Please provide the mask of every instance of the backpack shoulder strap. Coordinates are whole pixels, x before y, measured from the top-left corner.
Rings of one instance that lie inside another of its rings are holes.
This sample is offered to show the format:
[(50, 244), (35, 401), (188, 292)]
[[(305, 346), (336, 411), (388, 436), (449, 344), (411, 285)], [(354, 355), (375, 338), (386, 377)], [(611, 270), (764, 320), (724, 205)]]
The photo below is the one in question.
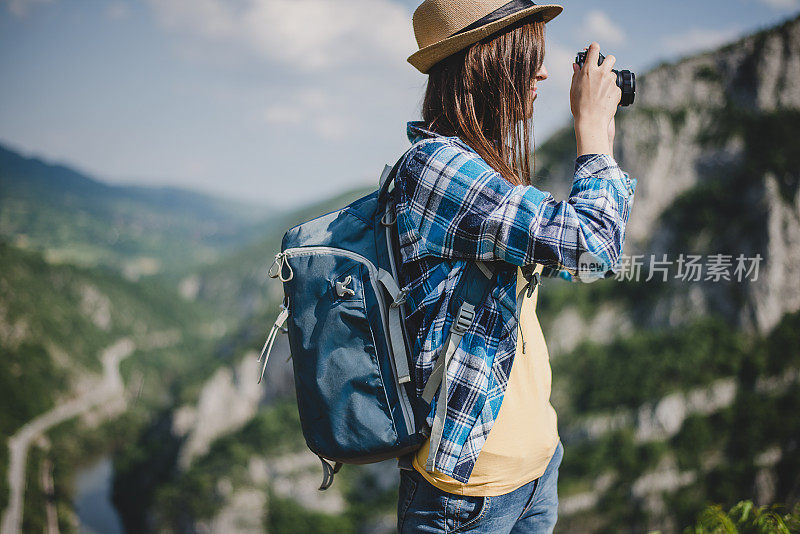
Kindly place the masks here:
[[(466, 330), (470, 327), (474, 318), (475, 310), (490, 292), (494, 282), (494, 273), (486, 262), (471, 262), (467, 263), (465, 270), (454, 291), (453, 296), (450, 301), (449, 311), (454, 317), (447, 339), (444, 344), (445, 354), (450, 351), (450, 358), (457, 347)], [(447, 363), (441, 353), (425, 386), (422, 397), (425, 402), (430, 404), (444, 376), (443, 371)]]
[(463, 336), (474, 321), (476, 308), (491, 289), (494, 277), (491, 269), (484, 262), (468, 262), (467, 266), (451, 300), (451, 311), (453, 306), (458, 306), (447, 337), (431, 374), (425, 386), (422, 397), (425, 402), (430, 404), (438, 388), (439, 392), (433, 423), (431, 429), (429, 451), (425, 467), (426, 471), (433, 471), (435, 458), (441, 441), (447, 408), (447, 400), (449, 387), (446, 370)]
[[(447, 340), (455, 343), (450, 355), (450, 357), (474, 318), (474, 312), (492, 288), (495, 276), (490, 263), (469, 261), (462, 276), (455, 289), (449, 305), (449, 312), (454, 318), (449, 334), (444, 346), (448, 346)], [(381, 221), (386, 228), (393, 278), (398, 281), (397, 231), (396, 221), (393, 217), (394, 206), (388, 190), (395, 178), (399, 167), (411, 151), (410, 149), (391, 167), (386, 164), (379, 181), (379, 204), (384, 214)], [(439, 357), (433, 371), (425, 385), (422, 398), (429, 405), (442, 380), (446, 358)], [(407, 382), (410, 373), (407, 363), (402, 362), (406, 358), (397, 358), (398, 353), (405, 352), (400, 350), (399, 336), (392, 336), (395, 347), (395, 359), (398, 367), (403, 369), (403, 382)], [(399, 305), (392, 310), (395, 314), (400, 315)], [(395, 324), (399, 323), (404, 325), (404, 316), (401, 320), (393, 320)]]

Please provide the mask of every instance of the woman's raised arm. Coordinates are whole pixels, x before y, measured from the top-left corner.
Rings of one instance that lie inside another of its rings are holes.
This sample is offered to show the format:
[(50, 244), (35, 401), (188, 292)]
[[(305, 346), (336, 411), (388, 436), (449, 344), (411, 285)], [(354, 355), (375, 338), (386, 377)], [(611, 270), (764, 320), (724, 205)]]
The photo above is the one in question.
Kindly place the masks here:
[(414, 241), (419, 255), (430, 254), (441, 258), (487, 261), (500, 260), (519, 266), (539, 263), (550, 269), (576, 275), (581, 264), (587, 257), (602, 268), (597, 277), (611, 276), (621, 254), (625, 229), (636, 185), (608, 154), (586, 154), (577, 158), (573, 183), (569, 199), (557, 202), (551, 194), (532, 186), (512, 186), (476, 154), (457, 146), (452, 140), (433, 139), (420, 144), (412, 150), (399, 169), (396, 184), (398, 191), (398, 220), (402, 239)]

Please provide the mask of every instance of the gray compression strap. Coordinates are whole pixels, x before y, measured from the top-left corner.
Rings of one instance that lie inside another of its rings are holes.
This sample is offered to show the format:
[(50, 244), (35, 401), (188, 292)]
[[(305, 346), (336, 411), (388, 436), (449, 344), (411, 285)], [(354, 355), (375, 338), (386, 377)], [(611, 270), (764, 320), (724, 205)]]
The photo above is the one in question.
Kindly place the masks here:
[[(447, 368), (466, 331), (472, 323), (475, 314), (473, 305), (465, 302), (461, 306), (448, 335), (445, 345), (445, 351), (438, 359), (437, 364), (442, 361), (440, 375), (441, 386), (439, 393), (433, 424), (431, 430), (429, 452), (426, 462), (426, 471), (433, 471), (434, 460), (441, 441), (447, 408), (447, 399), (449, 390), (447, 376)], [(426, 391), (431, 380), (426, 384)]]
[[(428, 404), (430, 404), (437, 390), (442, 379), (444, 365), (444, 361), (440, 357), (437, 361), (432, 372), (429, 377), (425, 385), (422, 395), (422, 399)], [(493, 277), (493, 274), (489, 268), (484, 262), (476, 262), (479, 269), (490, 281)]]
[[(476, 262), (477, 270), (484, 275), (485, 279), (462, 278), (454, 294), (455, 299), (464, 299), (456, 314), (445, 342), (433, 370), (426, 383), (423, 392), (422, 398), (426, 403), (430, 404), (437, 389), (439, 394), (430, 435), (429, 453), (426, 462), (426, 471), (433, 471), (436, 455), (440, 447), (447, 410), (447, 401), (450, 387), (447, 378), (447, 368), (464, 335), (473, 322), (475, 315), (475, 308), (491, 289), (491, 283), (494, 278), (492, 271), (484, 262)], [(463, 276), (467, 277), (473, 277), (469, 269)], [(466, 295), (462, 294), (462, 289), (466, 289)]]
[(398, 383), (402, 384), (410, 381), (410, 374), (405, 345), (403, 338), (401, 321), (400, 306), (405, 300), (405, 291), (400, 290), (392, 275), (383, 269), (378, 269), (378, 279), (388, 291), (394, 301), (389, 307), (388, 325), (390, 338), (389, 345), (394, 360), (398, 378)]
[(476, 262), (478, 267), (481, 271), (487, 278), (491, 279), (493, 278), (493, 274), (487, 265), (483, 262)]
[(442, 380), (442, 371), (444, 367), (444, 358), (438, 358), (433, 370), (430, 375), (422, 394), (422, 398), (427, 404), (431, 403), (437, 389)]
[[(408, 370), (407, 344), (403, 330), (405, 319), (404, 309), (402, 305), (406, 302), (403, 294), (402, 303), (396, 303), (390, 309), (390, 331), (392, 338), (392, 343), (400, 346), (394, 350), (395, 354), (402, 354), (401, 363), (401, 367), (406, 370), (407, 377), (400, 376), (398, 368), (398, 383), (402, 384), (410, 381), (410, 373)], [(392, 276), (394, 280), (399, 280), (399, 276), (396, 268), (392, 235), (392, 228), (395, 227), (394, 222), (390, 225), (385, 225), (385, 233), (387, 249)], [(390, 200), (386, 206), (386, 214), (391, 215), (394, 205)], [(387, 165), (387, 169), (391, 168)], [(400, 290), (405, 293), (406, 291)]]

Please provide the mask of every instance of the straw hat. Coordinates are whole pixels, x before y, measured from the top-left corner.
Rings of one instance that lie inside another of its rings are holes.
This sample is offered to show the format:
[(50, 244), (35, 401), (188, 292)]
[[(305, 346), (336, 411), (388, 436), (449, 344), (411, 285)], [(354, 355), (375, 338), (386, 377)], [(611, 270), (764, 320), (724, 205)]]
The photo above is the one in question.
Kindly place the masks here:
[(555, 4), (538, 5), (529, 0), (428, 0), (424, 0), (413, 14), (413, 25), (416, 39), (420, 49), (408, 58), (408, 62), (423, 73), (427, 73), (434, 64), (447, 57), (523, 18), (541, 11), (544, 22), (548, 22), (561, 13), (563, 7)]

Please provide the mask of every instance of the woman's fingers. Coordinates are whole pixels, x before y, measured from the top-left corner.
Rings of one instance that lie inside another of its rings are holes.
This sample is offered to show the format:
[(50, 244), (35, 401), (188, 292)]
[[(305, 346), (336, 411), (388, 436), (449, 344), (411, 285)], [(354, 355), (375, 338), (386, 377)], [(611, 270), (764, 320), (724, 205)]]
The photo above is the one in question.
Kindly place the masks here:
[(611, 55), (608, 55), (604, 60), (600, 67), (602, 69), (608, 72), (610, 72), (615, 64), (616, 60), (615, 56)]
[(605, 130), (609, 122), (616, 112), (617, 107), (621, 99), (622, 93), (617, 84), (617, 74), (611, 71), (617, 58), (611, 55), (604, 59), (603, 63), (598, 67), (599, 47), (598, 42), (592, 42), (587, 49), (586, 61), (589, 65), (584, 64), (582, 68), (578, 64), (573, 64), (573, 74), (570, 95), (571, 110), (575, 119), (583, 124), (590, 124), (601, 132)]
[(597, 67), (599, 59), (599, 44), (596, 42), (592, 42), (589, 47), (587, 53), (584, 68), (587, 68), (587, 66), (593, 67)]
[(611, 88), (612, 93), (614, 102), (618, 104), (621, 101), (622, 91), (617, 84), (617, 76), (614, 72), (609, 72), (608, 77)]

